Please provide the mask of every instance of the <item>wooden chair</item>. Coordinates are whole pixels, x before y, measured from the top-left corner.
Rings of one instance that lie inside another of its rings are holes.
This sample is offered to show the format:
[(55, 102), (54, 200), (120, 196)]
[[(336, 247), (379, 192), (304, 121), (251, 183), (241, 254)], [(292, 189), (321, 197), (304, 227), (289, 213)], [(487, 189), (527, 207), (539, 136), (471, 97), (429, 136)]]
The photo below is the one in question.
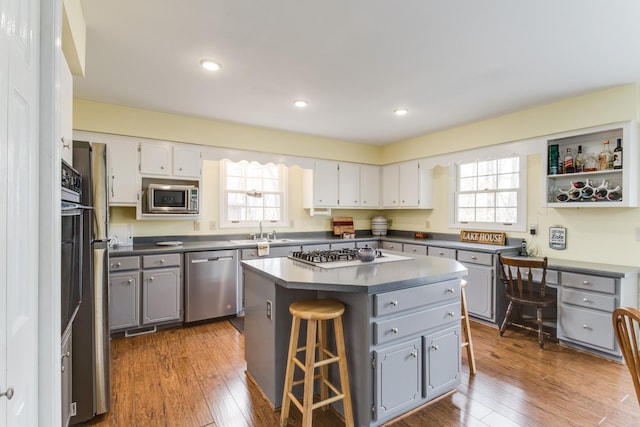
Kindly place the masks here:
[[(505, 316), (500, 328), (500, 337), (504, 334), (506, 328), (511, 325), (538, 332), (539, 348), (544, 349), (544, 335), (549, 335), (543, 329), (543, 319), (542, 314), (543, 308), (556, 305), (556, 295), (546, 295), (546, 282), (547, 258), (542, 259), (520, 258), (506, 258), (498, 254), (501, 270), (501, 275), (506, 293), (506, 297), (509, 302)], [(537, 329), (527, 325), (521, 315), (516, 323), (512, 318), (514, 307), (520, 312), (523, 306), (535, 307)], [(534, 269), (540, 269), (541, 275), (539, 280), (534, 281)]]
[(639, 349), (640, 319), (640, 311), (634, 308), (628, 307), (620, 307), (615, 309), (612, 315), (613, 325), (618, 343), (627, 366), (631, 374), (635, 388), (638, 403), (640, 404), (640, 353)]

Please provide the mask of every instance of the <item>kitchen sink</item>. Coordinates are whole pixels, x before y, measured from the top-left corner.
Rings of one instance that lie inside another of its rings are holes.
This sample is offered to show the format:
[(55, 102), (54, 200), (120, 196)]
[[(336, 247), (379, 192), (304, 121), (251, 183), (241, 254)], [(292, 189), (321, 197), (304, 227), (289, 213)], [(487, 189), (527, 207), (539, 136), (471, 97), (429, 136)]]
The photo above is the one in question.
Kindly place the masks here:
[(230, 242), (238, 244), (257, 244), (263, 242), (275, 243), (279, 243), (296, 242), (297, 240), (282, 238), (284, 239), (269, 239), (271, 240), (263, 239), (248, 239), (230, 240)]

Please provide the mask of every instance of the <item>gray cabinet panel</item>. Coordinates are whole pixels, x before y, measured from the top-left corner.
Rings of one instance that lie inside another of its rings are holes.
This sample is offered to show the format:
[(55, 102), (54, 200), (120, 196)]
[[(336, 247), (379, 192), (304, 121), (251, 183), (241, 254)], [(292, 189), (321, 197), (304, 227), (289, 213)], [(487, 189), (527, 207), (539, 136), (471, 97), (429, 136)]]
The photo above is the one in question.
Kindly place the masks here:
[(382, 244), (382, 248), (385, 249), (389, 250), (402, 251), (403, 249), (403, 245), (402, 243), (394, 242), (383, 241)]
[(405, 252), (423, 255), (427, 255), (427, 247), (423, 245), (411, 244), (407, 244), (406, 242), (403, 246), (403, 252)]
[(429, 246), (431, 247), (428, 247), (428, 255), (431, 256), (438, 256), (451, 259), (456, 259), (456, 250), (454, 249), (449, 248), (433, 247)]
[(465, 263), (465, 265), (469, 272), (465, 279), (467, 282), (466, 294), (467, 306), (469, 314), (486, 319), (494, 321), (494, 304), (495, 298), (494, 294), (495, 284), (493, 273), (494, 271), (492, 267), (488, 267)]
[(130, 257), (124, 257), (112, 258), (110, 261), (110, 272), (120, 271), (131, 270), (136, 270), (140, 268), (140, 257), (136, 256)]
[(444, 301), (458, 299), (460, 298), (460, 284), (458, 280), (440, 282), (432, 285), (378, 294), (374, 295), (374, 316), (381, 316), (415, 308), (430, 304), (436, 303), (440, 304)]
[(491, 266), (493, 265), (493, 255), (489, 253), (476, 252), (474, 251), (458, 250), (457, 259), (461, 262)]
[(595, 311), (561, 304), (559, 310), (559, 318), (558, 322), (559, 336), (566, 339), (579, 341), (588, 345), (600, 347), (609, 350), (615, 350), (617, 346), (613, 329), (610, 313)]
[(573, 287), (588, 290), (614, 294), (616, 291), (614, 278), (610, 278), (574, 273), (561, 273), (562, 286), (567, 287)]
[(422, 397), (422, 347), (420, 337), (396, 346), (385, 348), (375, 352), (376, 368), (376, 419), (386, 418), (396, 413), (401, 413), (406, 408), (418, 402)]
[(424, 370), (425, 378), (424, 382), (425, 388), (425, 396), (430, 399), (448, 391), (459, 384), (461, 380), (461, 359), (460, 355), (461, 343), (460, 326), (459, 323), (457, 327), (443, 331), (439, 333), (423, 337), (424, 342), (425, 362), (426, 366)]
[(455, 302), (435, 308), (397, 317), (382, 321), (374, 322), (374, 344), (380, 344), (407, 337), (420, 332), (428, 328), (437, 328), (447, 324), (453, 319), (459, 319), (461, 315), (460, 308), (460, 300), (456, 300)]
[(612, 295), (606, 295), (590, 292), (586, 292), (570, 289), (563, 289), (561, 297), (562, 302), (589, 308), (606, 311), (612, 313), (616, 306), (616, 298)]
[(148, 255), (142, 256), (143, 260), (142, 264), (144, 269), (153, 268), (160, 268), (174, 266), (180, 266), (181, 255), (178, 252), (173, 254), (153, 255)]
[(143, 310), (143, 324), (149, 324), (174, 320), (180, 320), (181, 316), (181, 281), (180, 268), (171, 268), (169, 269), (150, 270), (143, 272), (143, 302), (142, 306)]
[(110, 330), (114, 330), (139, 326), (140, 288), (139, 279), (140, 275), (138, 271), (130, 271), (132, 272), (112, 273), (109, 280), (109, 289), (110, 293), (109, 300), (109, 316)]

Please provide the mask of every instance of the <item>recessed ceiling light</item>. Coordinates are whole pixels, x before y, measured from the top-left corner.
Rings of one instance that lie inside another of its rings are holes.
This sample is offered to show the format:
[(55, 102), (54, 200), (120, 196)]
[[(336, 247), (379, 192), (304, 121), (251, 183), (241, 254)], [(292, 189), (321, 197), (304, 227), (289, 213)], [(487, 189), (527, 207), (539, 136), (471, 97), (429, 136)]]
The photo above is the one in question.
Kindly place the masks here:
[(295, 106), (299, 108), (304, 108), (308, 106), (309, 102), (305, 100), (295, 100), (294, 103)]
[(398, 116), (403, 116), (407, 114), (408, 114), (408, 109), (396, 109), (395, 111), (394, 109), (394, 114)]
[(219, 63), (215, 61), (208, 59), (202, 59), (200, 62), (201, 66), (205, 69), (209, 71), (217, 71), (221, 69), (222, 65)]

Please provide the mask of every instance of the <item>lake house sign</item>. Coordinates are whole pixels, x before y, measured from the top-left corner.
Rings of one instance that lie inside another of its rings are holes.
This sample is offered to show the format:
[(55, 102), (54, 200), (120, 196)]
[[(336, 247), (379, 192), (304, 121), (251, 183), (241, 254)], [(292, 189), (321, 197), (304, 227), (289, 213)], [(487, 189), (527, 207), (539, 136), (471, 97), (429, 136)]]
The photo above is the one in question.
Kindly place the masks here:
[(476, 231), (468, 230), (461, 230), (459, 240), (462, 242), (477, 243), (497, 245), (504, 245), (506, 241), (506, 233), (504, 232)]

